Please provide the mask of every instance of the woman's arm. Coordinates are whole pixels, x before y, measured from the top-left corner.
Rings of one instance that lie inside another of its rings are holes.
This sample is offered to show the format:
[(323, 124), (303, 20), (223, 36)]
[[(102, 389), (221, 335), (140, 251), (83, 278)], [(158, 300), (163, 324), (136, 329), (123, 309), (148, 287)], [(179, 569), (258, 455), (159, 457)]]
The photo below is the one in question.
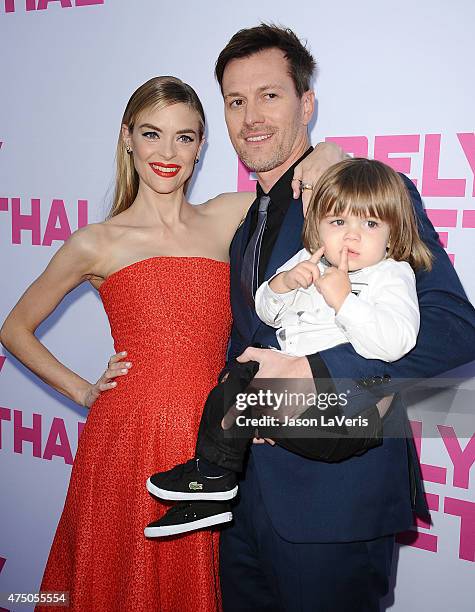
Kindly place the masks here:
[(86, 405), (88, 394), (94, 386), (58, 361), (51, 353), (34, 335), (36, 329), (54, 310), (66, 294), (81, 283), (95, 275), (100, 264), (99, 260), (104, 250), (101, 244), (101, 231), (97, 225), (78, 230), (56, 253), (43, 273), (30, 285), (6, 319), (0, 331), (0, 342), (27, 367), (53, 388), (79, 404)]

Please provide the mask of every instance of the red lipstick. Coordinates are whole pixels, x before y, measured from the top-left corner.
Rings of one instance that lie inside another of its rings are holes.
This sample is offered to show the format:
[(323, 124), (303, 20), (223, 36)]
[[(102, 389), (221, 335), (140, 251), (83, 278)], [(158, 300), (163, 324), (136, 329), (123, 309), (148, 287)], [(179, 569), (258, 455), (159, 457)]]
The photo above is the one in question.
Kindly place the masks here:
[(171, 178), (176, 176), (180, 170), (181, 166), (174, 164), (169, 164), (157, 163), (153, 162), (148, 164), (154, 172), (159, 176), (165, 178)]

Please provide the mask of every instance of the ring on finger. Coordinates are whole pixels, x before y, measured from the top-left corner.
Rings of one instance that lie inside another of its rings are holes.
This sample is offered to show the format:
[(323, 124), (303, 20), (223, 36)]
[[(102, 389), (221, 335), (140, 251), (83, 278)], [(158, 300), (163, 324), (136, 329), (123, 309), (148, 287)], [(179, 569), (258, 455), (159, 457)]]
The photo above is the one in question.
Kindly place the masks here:
[(308, 182), (300, 181), (300, 187), (302, 191), (307, 190), (313, 190), (313, 184)]

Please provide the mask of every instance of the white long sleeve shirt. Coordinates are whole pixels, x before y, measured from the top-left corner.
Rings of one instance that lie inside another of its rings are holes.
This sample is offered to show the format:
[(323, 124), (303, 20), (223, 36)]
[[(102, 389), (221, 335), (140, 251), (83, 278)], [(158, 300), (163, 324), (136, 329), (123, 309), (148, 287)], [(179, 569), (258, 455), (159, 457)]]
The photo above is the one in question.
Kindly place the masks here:
[[(289, 355), (302, 356), (315, 353), (349, 341), (358, 354), (369, 359), (378, 359), (388, 362), (397, 361), (415, 346), (420, 320), (414, 272), (408, 263), (385, 259), (377, 264), (349, 273), (352, 291), (346, 298), (337, 315), (313, 284), (307, 289), (300, 288), (283, 294), (273, 292), (267, 281), (258, 288), (255, 298), (256, 312), (263, 322), (278, 329), (276, 333), (281, 350)], [(276, 274), (290, 269), (299, 263), (309, 259), (311, 255), (304, 248), (277, 270)], [(319, 262), (320, 272), (324, 274), (325, 266)]]

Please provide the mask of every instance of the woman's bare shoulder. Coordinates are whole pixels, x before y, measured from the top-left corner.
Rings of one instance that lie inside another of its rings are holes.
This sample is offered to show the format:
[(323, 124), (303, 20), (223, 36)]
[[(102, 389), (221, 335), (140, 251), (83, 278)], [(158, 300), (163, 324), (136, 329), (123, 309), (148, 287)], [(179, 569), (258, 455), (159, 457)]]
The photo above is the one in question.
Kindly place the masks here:
[(221, 194), (200, 205), (199, 208), (203, 213), (215, 216), (235, 217), (236, 216), (240, 219), (244, 218), (255, 197), (255, 192), (246, 192), (232, 193), (230, 192)]
[(130, 227), (125, 218), (121, 219), (119, 215), (116, 217), (100, 222), (90, 224), (74, 232), (71, 237), (79, 244), (95, 246), (98, 246), (101, 242), (103, 246), (107, 243), (121, 238), (122, 235), (128, 231)]
[(104, 222), (97, 223), (92, 223), (79, 229), (73, 233), (64, 245), (78, 251), (96, 251), (102, 247), (107, 239), (111, 232)]
[(101, 267), (101, 262), (106, 262), (114, 250), (114, 246), (118, 244), (126, 231), (125, 227), (105, 222), (99, 222), (97, 223), (92, 223), (79, 229), (73, 233), (63, 246), (66, 255), (75, 258), (88, 266), (93, 265), (94, 268)]

